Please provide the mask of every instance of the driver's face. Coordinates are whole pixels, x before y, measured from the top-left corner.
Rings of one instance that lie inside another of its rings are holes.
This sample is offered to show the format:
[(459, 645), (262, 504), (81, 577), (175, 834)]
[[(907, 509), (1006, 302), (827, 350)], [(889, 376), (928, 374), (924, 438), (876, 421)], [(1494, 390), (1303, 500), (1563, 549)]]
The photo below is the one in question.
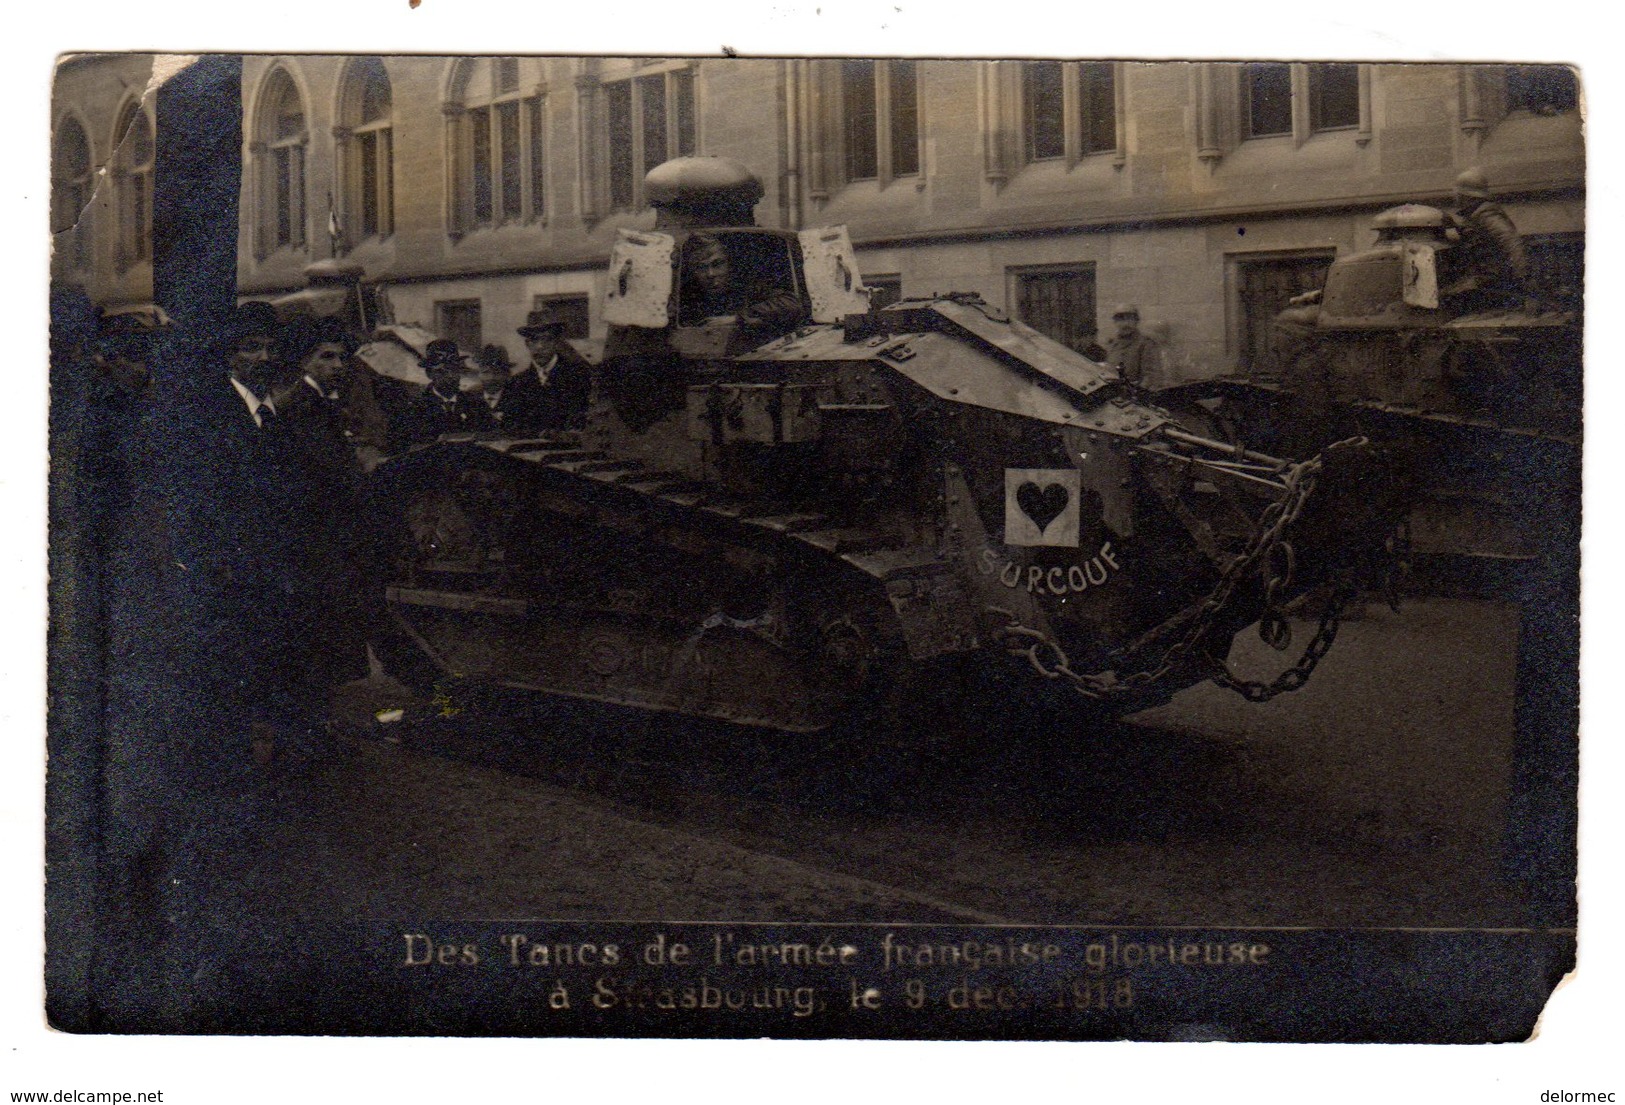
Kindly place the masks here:
[(726, 253), (720, 250), (711, 250), (699, 254), (691, 259), (689, 268), (696, 285), (707, 294), (717, 294), (726, 288), (730, 275), (730, 265)]

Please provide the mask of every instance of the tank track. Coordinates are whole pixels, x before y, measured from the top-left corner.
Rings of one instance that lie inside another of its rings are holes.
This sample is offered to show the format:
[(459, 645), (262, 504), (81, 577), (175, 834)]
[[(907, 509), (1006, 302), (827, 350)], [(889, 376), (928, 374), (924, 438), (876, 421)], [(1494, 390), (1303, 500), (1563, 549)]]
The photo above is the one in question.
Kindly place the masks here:
[[(863, 699), (879, 668), (898, 693), (912, 663), (965, 652), (978, 645), (976, 625), (938, 623), (942, 609), (965, 610), (965, 601), (933, 602), (935, 593), (960, 587), (955, 571), (937, 547), (909, 546), (882, 530), (843, 523), (824, 514), (770, 512), (733, 496), (721, 487), (583, 445), (573, 435), (537, 439), (444, 440), (438, 448), (463, 444), (501, 457), (536, 488), (538, 506), (586, 527), (614, 532), (622, 538), (667, 547), (674, 556), (714, 558), (738, 549), (789, 569), (796, 579), (810, 579), (860, 601), (839, 623), (859, 638), (849, 646), (863, 655), (845, 658), (855, 671), (846, 698)], [(492, 672), (467, 673), (477, 682), (492, 681), (521, 689), (589, 698), (642, 708), (699, 714), (735, 723), (801, 731), (819, 730), (834, 720), (833, 712), (765, 708), (749, 687), (738, 687), (732, 701), (726, 689), (704, 702), (671, 700), (606, 682), (603, 691)], [(536, 617), (549, 605), (505, 588), (499, 579), (475, 574), (456, 587), (421, 587), (398, 581), (385, 592), (395, 622), (447, 674), (457, 674), (422, 631), (420, 615), (438, 609), (514, 623)], [(596, 616), (627, 625), (626, 611), (576, 612), (589, 621)], [(713, 614), (704, 624), (734, 628), (741, 624)], [(738, 657), (748, 671), (752, 658)]]

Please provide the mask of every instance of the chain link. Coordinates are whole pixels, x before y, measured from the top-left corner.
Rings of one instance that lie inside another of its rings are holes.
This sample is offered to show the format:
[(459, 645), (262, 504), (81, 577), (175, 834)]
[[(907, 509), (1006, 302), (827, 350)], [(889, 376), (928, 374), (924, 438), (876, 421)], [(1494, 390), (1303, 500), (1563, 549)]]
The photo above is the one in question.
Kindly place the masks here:
[(1019, 622), (1009, 610), (989, 608), (1009, 619), (1002, 632), (1012, 655), (1025, 657), (1041, 678), (1066, 681), (1087, 698), (1117, 700), (1141, 696), (1190, 658), (1202, 664), (1216, 682), (1258, 703), (1303, 686), (1335, 640), (1343, 612), (1357, 591), (1349, 581), (1339, 580), (1314, 636), (1297, 662), (1268, 684), (1236, 678), (1223, 660), (1207, 651), (1203, 643), (1240, 583), (1259, 571), (1264, 578), (1265, 608), (1260, 620), (1260, 636), (1273, 647), (1282, 651), (1290, 644), (1291, 632), (1281, 605), (1287, 598), (1295, 567), (1295, 553), (1283, 536), (1299, 516), (1313, 492), (1327, 451), (1364, 446), (1367, 439), (1355, 436), (1287, 470), (1283, 495), (1263, 511), (1258, 537), (1225, 568), (1210, 595), (1170, 618), (1169, 627), (1188, 622), (1183, 633), (1148, 668), (1123, 676), (1112, 670), (1083, 673), (1074, 670), (1062, 645), (1047, 634)]

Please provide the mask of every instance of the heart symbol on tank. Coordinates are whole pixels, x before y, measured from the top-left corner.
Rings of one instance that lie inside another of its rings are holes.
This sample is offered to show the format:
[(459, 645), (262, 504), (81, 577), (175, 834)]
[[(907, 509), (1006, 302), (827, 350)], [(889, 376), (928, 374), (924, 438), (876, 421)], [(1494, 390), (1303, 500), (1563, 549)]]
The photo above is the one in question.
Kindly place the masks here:
[(1029, 480), (1020, 485), (1016, 492), (1016, 503), (1033, 522), (1041, 534), (1066, 508), (1070, 499), (1070, 493), (1062, 484), (1053, 482), (1041, 487), (1036, 482)]

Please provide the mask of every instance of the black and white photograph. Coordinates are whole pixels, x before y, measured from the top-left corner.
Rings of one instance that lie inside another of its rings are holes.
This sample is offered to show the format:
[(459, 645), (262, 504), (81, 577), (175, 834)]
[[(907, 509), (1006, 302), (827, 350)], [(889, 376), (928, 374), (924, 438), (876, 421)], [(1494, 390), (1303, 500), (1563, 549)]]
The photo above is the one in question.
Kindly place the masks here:
[[(34, 1016), (58, 1041), (276, 1037), (607, 1042), (702, 1049), (704, 1040), (1014, 1042), (1138, 1041), (1141, 1065), (1194, 1044), (1500, 1045), (1530, 1051), (1555, 991), (1581, 985), (1581, 527), (1584, 412), (1597, 409), (1586, 315), (1591, 71), (1566, 57), (1112, 56), (1075, 37), (1018, 52), (670, 50), (559, 52), (520, 33), (509, 50), (358, 49), (66, 50), (49, 67), (49, 267), (30, 287), (49, 333), (42, 954)], [(1539, 1087), (1484, 1100), (1609, 1100), (1616, 1089), (1540, 1068)], [(53, 1090), (151, 1091), (55, 1069)]]

